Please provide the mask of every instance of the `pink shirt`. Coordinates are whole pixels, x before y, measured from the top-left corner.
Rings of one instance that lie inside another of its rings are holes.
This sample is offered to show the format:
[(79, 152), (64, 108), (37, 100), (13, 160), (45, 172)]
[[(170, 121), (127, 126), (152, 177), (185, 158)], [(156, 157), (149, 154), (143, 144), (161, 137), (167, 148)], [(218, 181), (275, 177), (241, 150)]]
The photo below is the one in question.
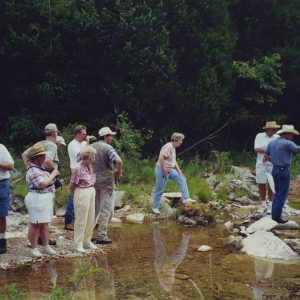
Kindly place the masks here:
[(87, 166), (82, 162), (80, 162), (72, 171), (71, 179), (70, 182), (71, 184), (75, 184), (77, 187), (84, 188), (90, 187), (94, 185), (96, 178), (94, 172), (93, 174), (93, 170), (92, 166)]
[[(158, 156), (163, 156), (165, 160), (165, 165), (167, 169), (168, 170), (169, 170), (175, 167), (176, 159), (176, 152), (175, 148), (172, 143), (173, 142), (170, 142), (166, 144), (161, 148), (160, 155)], [(156, 164), (156, 165), (162, 168), (159, 158)]]

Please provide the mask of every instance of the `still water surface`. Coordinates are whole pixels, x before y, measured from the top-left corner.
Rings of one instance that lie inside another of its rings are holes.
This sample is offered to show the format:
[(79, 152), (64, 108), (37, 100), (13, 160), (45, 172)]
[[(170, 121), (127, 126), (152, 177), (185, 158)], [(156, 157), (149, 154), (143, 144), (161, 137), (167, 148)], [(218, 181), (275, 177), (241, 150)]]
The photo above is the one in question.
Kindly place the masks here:
[[(42, 295), (51, 291), (54, 286), (60, 287), (65, 286), (68, 280), (73, 277), (77, 265), (85, 261), (100, 271), (90, 275), (82, 281), (75, 294), (73, 299), (230, 299), (300, 299), (300, 266), (299, 262), (285, 263), (279, 263), (232, 253), (225, 244), (229, 233), (223, 229), (223, 225), (213, 225), (203, 228), (187, 228), (172, 222), (164, 222), (155, 224), (121, 224), (111, 225), (109, 232), (114, 242), (114, 248), (108, 255), (82, 259), (70, 259), (63, 261), (52, 261), (0, 272), (0, 284), (2, 288), (14, 282), (21, 288), (29, 293), (31, 299), (39, 299)], [(209, 252), (197, 252), (197, 248), (204, 244), (214, 248)]]

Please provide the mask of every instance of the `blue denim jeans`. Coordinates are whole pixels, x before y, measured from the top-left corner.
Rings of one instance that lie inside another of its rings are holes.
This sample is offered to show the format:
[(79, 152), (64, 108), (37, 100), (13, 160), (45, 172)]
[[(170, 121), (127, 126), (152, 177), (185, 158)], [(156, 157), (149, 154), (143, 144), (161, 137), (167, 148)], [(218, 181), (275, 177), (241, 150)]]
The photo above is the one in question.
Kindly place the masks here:
[(8, 214), (8, 210), (10, 198), (10, 194), (9, 183), (8, 179), (2, 179), (4, 180), (0, 180), (0, 217), (6, 217)]
[(156, 166), (155, 171), (156, 179), (154, 196), (153, 203), (153, 208), (158, 208), (160, 203), (161, 197), (164, 192), (167, 183), (169, 179), (173, 180), (178, 186), (182, 194), (183, 199), (185, 199), (189, 198), (189, 194), (187, 185), (185, 177), (180, 175), (175, 169), (171, 169), (167, 177), (166, 178), (163, 174), (163, 169), (158, 166)]
[(65, 225), (72, 224), (74, 215), (74, 205), (72, 196), (70, 195), (67, 199), (67, 206), (65, 216)]
[(277, 220), (281, 218), (282, 210), (283, 208), (288, 195), (289, 188), (290, 182), (290, 171), (289, 167), (283, 167), (273, 166), (272, 175), (274, 179), (275, 188), (275, 192), (272, 205), (272, 219)]

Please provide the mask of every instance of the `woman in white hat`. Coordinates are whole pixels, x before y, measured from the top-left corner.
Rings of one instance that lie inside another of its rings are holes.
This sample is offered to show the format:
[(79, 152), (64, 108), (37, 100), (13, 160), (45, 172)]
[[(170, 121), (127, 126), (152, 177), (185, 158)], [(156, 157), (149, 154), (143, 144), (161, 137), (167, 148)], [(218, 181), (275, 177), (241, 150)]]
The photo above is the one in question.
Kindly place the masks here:
[[(52, 255), (57, 253), (49, 244), (49, 229), (48, 224), (51, 220), (53, 213), (53, 202), (55, 190), (54, 184), (56, 176), (59, 176), (59, 171), (55, 169), (50, 173), (41, 167), (45, 159), (46, 152), (44, 147), (39, 143), (32, 146), (28, 154), (28, 160), (29, 162), (26, 175), (26, 180), (29, 191), (25, 198), (25, 202), (29, 215), (30, 224), (28, 233), (28, 237), (31, 245), (31, 255), (36, 258), (42, 257), (42, 252)], [(38, 238), (39, 234), (42, 240), (41, 253), (38, 247)]]

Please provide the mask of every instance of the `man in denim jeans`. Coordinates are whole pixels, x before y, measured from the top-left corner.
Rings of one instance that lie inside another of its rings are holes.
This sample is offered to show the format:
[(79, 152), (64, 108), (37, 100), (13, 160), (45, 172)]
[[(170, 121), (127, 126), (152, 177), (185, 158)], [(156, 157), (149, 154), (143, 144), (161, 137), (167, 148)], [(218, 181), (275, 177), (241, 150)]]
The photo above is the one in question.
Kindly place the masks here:
[(176, 161), (176, 148), (180, 147), (184, 139), (184, 135), (180, 133), (173, 133), (171, 137), (171, 142), (164, 145), (161, 149), (158, 160), (156, 164), (155, 171), (156, 179), (155, 188), (152, 211), (156, 214), (160, 214), (159, 208), (160, 200), (169, 178), (177, 184), (179, 188), (182, 193), (183, 203), (195, 202), (196, 201), (190, 198), (186, 180), (183, 174)]
[(300, 152), (300, 146), (297, 146), (292, 140), (295, 134), (299, 136), (299, 132), (295, 130), (293, 125), (283, 125), (281, 130), (276, 133), (281, 136), (280, 137), (270, 142), (266, 149), (265, 154), (264, 160), (270, 160), (273, 165), (272, 175), (274, 179), (275, 187), (275, 194), (273, 199), (272, 212), (272, 219), (279, 223), (285, 223), (289, 221), (282, 218), (282, 210), (288, 195), (289, 188), (290, 182), (290, 166), (291, 162), (292, 154)]

